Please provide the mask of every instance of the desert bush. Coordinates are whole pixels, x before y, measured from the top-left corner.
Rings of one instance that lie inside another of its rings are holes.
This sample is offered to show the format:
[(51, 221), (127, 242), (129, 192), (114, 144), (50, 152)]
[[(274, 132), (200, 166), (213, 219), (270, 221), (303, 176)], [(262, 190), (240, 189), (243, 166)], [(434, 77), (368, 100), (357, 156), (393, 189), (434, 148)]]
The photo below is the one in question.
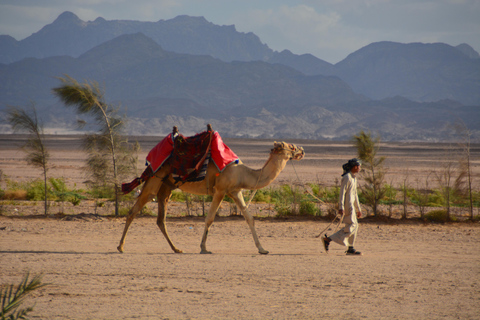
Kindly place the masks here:
[(172, 195), (171, 196), (170, 201), (180, 202), (184, 202), (186, 198), (186, 194), (181, 191), (172, 191)]
[(480, 191), (473, 191), (472, 194), (473, 206), (478, 207), (480, 207)]
[(65, 180), (62, 178), (50, 178), (48, 181), (51, 187), (49, 191), (53, 196), (53, 200), (58, 201), (65, 202), (70, 202), (75, 206), (80, 204), (81, 200), (85, 199), (87, 198), (75, 190), (69, 190), (65, 183)]
[(157, 212), (152, 210), (146, 206), (143, 208), (142, 209), (140, 213), (141, 215), (150, 216), (157, 216)]
[(27, 198), (28, 200), (39, 201), (45, 200), (45, 184), (40, 180), (35, 180), (30, 182), (27, 189)]
[(44, 200), (44, 183), (40, 180), (36, 180), (25, 182), (19, 182), (8, 179), (6, 181), (7, 188), (5, 191), (4, 199), (11, 200), (30, 200), (37, 201)]
[(314, 200), (311, 196), (307, 194), (303, 194), (298, 188), (293, 188), (289, 185), (284, 184), (279, 188), (275, 189), (271, 189), (271, 197), (274, 204), (275, 202), (275, 211), (277, 211), (277, 216), (302, 215), (308, 215), (317, 216), (321, 214), (321, 211), (317, 207)]
[[(253, 199), (251, 200), (257, 202), (270, 203), (272, 202), (271, 193), (271, 188), (266, 189), (265, 187), (265, 189), (261, 189), (257, 190)], [(246, 202), (250, 198), (250, 194), (249, 196), (248, 194)]]
[(379, 201), (382, 204), (401, 204), (404, 202), (402, 201), (397, 200), (397, 196), (398, 190), (391, 185), (390, 184), (386, 184), (384, 185), (385, 191), (383, 198)]
[(90, 184), (87, 192), (92, 198), (97, 199), (112, 199), (112, 201), (115, 197), (115, 193), (114, 190), (110, 187), (106, 185), (102, 185)]
[(337, 186), (331, 187), (321, 186), (317, 184), (309, 184), (312, 190), (312, 193), (323, 201), (325, 202), (329, 202), (334, 203), (338, 202), (340, 188)]
[(308, 201), (304, 201), (306, 200), (302, 201), (301, 201), (300, 205), (299, 212), (300, 215), (315, 216), (320, 216), (321, 214), (321, 210), (317, 207), (315, 203)]
[(130, 207), (121, 207), (120, 209), (119, 207), (118, 214), (120, 217), (124, 217), (128, 216), (128, 215), (130, 211)]
[(25, 190), (5, 190), (1, 196), (2, 201), (3, 200), (27, 200), (27, 191)]
[(292, 209), (291, 206), (287, 205), (283, 203), (282, 204), (276, 203), (274, 207), (274, 209), (277, 213), (276, 217), (282, 217), (286, 216), (293, 215)]
[(456, 219), (453, 215), (449, 217), (447, 210), (441, 209), (439, 210), (435, 210), (431, 211), (425, 215), (425, 219), (431, 222), (439, 222), (456, 221)]

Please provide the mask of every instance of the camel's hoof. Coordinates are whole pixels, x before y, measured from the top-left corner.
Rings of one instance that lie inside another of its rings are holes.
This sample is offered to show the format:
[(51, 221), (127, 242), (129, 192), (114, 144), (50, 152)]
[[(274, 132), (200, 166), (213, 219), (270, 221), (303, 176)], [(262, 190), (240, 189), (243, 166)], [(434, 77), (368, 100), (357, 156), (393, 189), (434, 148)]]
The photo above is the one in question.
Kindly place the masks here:
[(179, 249), (174, 249), (173, 251), (176, 253), (183, 253), (183, 251)]
[(265, 255), (269, 253), (269, 251), (265, 250), (259, 250), (260, 255), (261, 254), (264, 254)]
[(123, 253), (124, 251), (122, 247), (120, 246), (118, 246), (117, 249), (120, 253)]
[(212, 254), (212, 252), (211, 251), (203, 250), (199, 253), (202, 254)]

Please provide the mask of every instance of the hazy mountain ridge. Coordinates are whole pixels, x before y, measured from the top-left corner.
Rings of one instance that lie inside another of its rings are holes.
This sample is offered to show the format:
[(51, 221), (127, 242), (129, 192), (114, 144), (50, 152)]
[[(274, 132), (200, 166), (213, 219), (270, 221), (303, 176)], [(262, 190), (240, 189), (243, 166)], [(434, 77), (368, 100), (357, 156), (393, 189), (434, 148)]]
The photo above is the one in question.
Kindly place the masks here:
[[(340, 70), (348, 77), (361, 82), (363, 60), (374, 66), (384, 60), (386, 65), (392, 64), (389, 51), (393, 46), (401, 48), (406, 45), (391, 43), (377, 43), (360, 50), (334, 66), (311, 55), (295, 55), (287, 50), (271, 55), (269, 61), (229, 62), (206, 55), (179, 54), (165, 49), (151, 38), (134, 30), (133, 26), (158, 24), (130, 21), (107, 21), (101, 18), (85, 23), (70, 13), (64, 13), (53, 23), (35, 34), (37, 39), (57, 31), (57, 42), (61, 34), (61, 26), (85, 31), (88, 39), (88, 28), (109, 27), (104, 33), (110, 35), (124, 32), (126, 24), (132, 32), (102, 42), (76, 57), (62, 56), (43, 58), (28, 58), (12, 63), (0, 65), (0, 101), (5, 105), (27, 105), (34, 101), (41, 114), (49, 114), (49, 126), (72, 126), (76, 117), (53, 97), (50, 90), (61, 83), (55, 78), (67, 74), (79, 80), (90, 79), (98, 82), (105, 88), (107, 101), (121, 104), (130, 119), (127, 131), (132, 134), (167, 134), (175, 124), (186, 134), (202, 131), (208, 121), (224, 135), (230, 137), (243, 137), (333, 139), (345, 139), (361, 130), (372, 130), (391, 140), (441, 140), (451, 133), (450, 123), (461, 118), (477, 135), (480, 107), (466, 107), (448, 100), (429, 103), (420, 103), (397, 97), (380, 100), (372, 100), (353, 91), (349, 85), (334, 75)], [(199, 26), (238, 35), (233, 26), (219, 28), (202, 18), (181, 16), (161, 23), (175, 23), (177, 31), (195, 35)], [(470, 65), (463, 60), (475, 61), (467, 47), (463, 46), (461, 51), (445, 44), (439, 48), (471, 68), (472, 90), (477, 86), (475, 63)], [(242, 34), (259, 50), (249, 56), (273, 53), (252, 34)], [(369, 60), (370, 54), (378, 54), (379, 45), (388, 56)], [(251, 50), (250, 44), (242, 43), (243, 52)], [(301, 68), (309, 68), (311, 75), (300, 72)], [(13, 40), (2, 36), (1, 43)], [(227, 41), (239, 40), (236, 36)], [(97, 40), (105, 36), (99, 33)]]
[(402, 96), (417, 101), (435, 101), (443, 99), (457, 100), (466, 105), (480, 105), (480, 59), (471, 59), (463, 52), (454, 47), (441, 43), (426, 44), (418, 43), (403, 44), (391, 42), (378, 42), (369, 45), (351, 54), (345, 59), (335, 65), (335, 74), (349, 83), (356, 92), (360, 92), (374, 99), (381, 99), (396, 96)]
[(140, 32), (151, 38), (168, 51), (198, 55), (210, 55), (227, 62), (235, 60), (243, 61), (264, 60), (273, 54), (273, 50), (262, 44), (257, 36), (252, 33), (241, 33), (236, 31), (234, 26), (217, 26), (200, 17), (179, 16), (169, 20), (160, 20), (156, 22), (144, 22), (128, 20), (112, 20), (108, 21), (102, 18), (87, 22), (83, 21), (71, 12), (64, 12), (53, 22), (25, 39), (18, 41), (9, 36), (0, 36), (0, 63), (11, 63), (27, 57), (43, 58), (51, 56), (66, 55), (77, 57), (100, 44), (122, 35)]
[(0, 36), (0, 63), (10, 63), (28, 57), (42, 58), (61, 55), (77, 57), (98, 45), (121, 35), (140, 32), (151, 38), (168, 51), (197, 55), (209, 55), (226, 62), (237, 61), (253, 61), (257, 60), (289, 66), (308, 75), (335, 75), (347, 82), (356, 92), (374, 99), (380, 99), (397, 96), (403, 96), (412, 100), (425, 102), (452, 99), (467, 105), (480, 105), (480, 56), (475, 50), (466, 44), (461, 44), (455, 47), (440, 43), (430, 44), (413, 43), (407, 44), (388, 42), (373, 43), (356, 51), (340, 62), (333, 65), (310, 54), (296, 55), (287, 50), (280, 52), (273, 51), (254, 34), (237, 32), (234, 26), (218, 26), (200, 17), (181, 16), (168, 20), (160, 20), (156, 22), (145, 22), (126, 20), (106, 20), (102, 18), (87, 22), (83, 21), (71, 12), (64, 12), (53, 22), (25, 39), (18, 41), (9, 36)]

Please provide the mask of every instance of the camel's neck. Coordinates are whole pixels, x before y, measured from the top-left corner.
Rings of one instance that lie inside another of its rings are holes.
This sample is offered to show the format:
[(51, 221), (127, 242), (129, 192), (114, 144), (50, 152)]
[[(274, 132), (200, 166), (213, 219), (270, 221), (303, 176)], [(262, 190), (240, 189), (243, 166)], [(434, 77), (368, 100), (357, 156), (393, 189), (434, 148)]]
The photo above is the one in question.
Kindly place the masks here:
[(259, 189), (264, 187), (268, 185), (274, 181), (285, 167), (288, 160), (284, 156), (273, 154), (272, 153), (262, 169), (253, 171), (253, 175), (255, 176), (256, 184), (254, 189)]

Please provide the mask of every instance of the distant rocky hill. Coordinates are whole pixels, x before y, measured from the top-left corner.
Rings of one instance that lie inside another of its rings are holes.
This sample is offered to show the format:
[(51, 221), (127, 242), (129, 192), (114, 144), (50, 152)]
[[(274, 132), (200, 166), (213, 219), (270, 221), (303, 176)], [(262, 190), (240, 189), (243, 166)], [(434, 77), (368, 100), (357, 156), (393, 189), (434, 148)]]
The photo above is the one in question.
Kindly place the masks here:
[(124, 34), (142, 33), (152, 39), (168, 51), (198, 55), (209, 55), (227, 62), (236, 60), (243, 61), (265, 60), (273, 55), (273, 51), (263, 44), (257, 36), (252, 33), (241, 33), (236, 31), (234, 26), (219, 26), (209, 22), (202, 17), (179, 16), (173, 19), (154, 22), (145, 22), (126, 20), (114, 20), (108, 21), (102, 18), (87, 22), (83, 21), (71, 12), (64, 12), (53, 22), (25, 39), (18, 41), (7, 35), (0, 36), (0, 63), (11, 63), (28, 57), (43, 58), (62, 55), (77, 57), (96, 46)]
[[(129, 118), (128, 134), (167, 134), (175, 124), (186, 134), (203, 130), (206, 123), (211, 123), (226, 137), (298, 138), (321, 139), (347, 139), (360, 130), (369, 130), (380, 133), (385, 140), (423, 140), (438, 141), (450, 137), (452, 123), (460, 119), (479, 136), (480, 109), (478, 60), (474, 50), (465, 44), (456, 48), (443, 44), (402, 44), (386, 42), (372, 44), (355, 52), (338, 64), (332, 65), (309, 54), (295, 55), (289, 51), (273, 52), (254, 35), (236, 32), (233, 26), (216, 26), (201, 18), (181, 16), (171, 20), (155, 22), (109, 21), (99, 18), (92, 22), (84, 22), (70, 12), (61, 15), (51, 24), (21, 42), (7, 36), (0, 36), (0, 55), (5, 63), (0, 64), (0, 108), (10, 105), (27, 106), (33, 102), (50, 128), (73, 128), (76, 116), (56, 100), (50, 90), (61, 83), (57, 78), (66, 74), (80, 81), (86, 79), (96, 81), (105, 89), (107, 101), (119, 105)], [(15, 61), (5, 61), (17, 55), (25, 58)], [(9, 130), (4, 124), (0, 131)], [(27, 57), (35, 52), (37, 57)]]
[(448, 125), (452, 120), (460, 119), (473, 128), (475, 119), (480, 119), (480, 108), (468, 108), (454, 102), (418, 103), (402, 98), (378, 101), (372, 100), (356, 93), (341, 79), (331, 76), (308, 76), (287, 66), (259, 61), (253, 62), (226, 62), (207, 56), (188, 55), (165, 51), (153, 40), (140, 33), (119, 36), (92, 49), (77, 58), (63, 56), (40, 59), (31, 58), (0, 66), (0, 101), (10, 105), (28, 105), (34, 100), (39, 114), (46, 118), (50, 127), (74, 127), (75, 116), (54, 98), (51, 88), (61, 85), (57, 77), (67, 74), (81, 81), (85, 79), (95, 80), (105, 89), (107, 101), (122, 106), (123, 110), (130, 119), (128, 130), (129, 134), (165, 134), (176, 124), (186, 133), (193, 133), (204, 129), (206, 123), (211, 123), (224, 135), (230, 137), (299, 138), (322, 139), (347, 139), (360, 130), (377, 131), (386, 139), (442, 140), (450, 131)]
[(435, 101), (443, 99), (449, 99), (458, 101), (466, 105), (480, 105), (480, 59), (472, 59), (459, 49), (442, 43), (426, 44), (418, 43), (404, 44), (389, 42), (381, 42), (371, 44), (351, 54), (345, 59), (335, 65), (335, 74), (351, 85), (354, 90), (374, 99), (380, 99), (397, 96), (401, 96), (417, 101)]
[(430, 44), (413, 43), (407, 44), (388, 42), (373, 43), (353, 53), (341, 62), (333, 65), (310, 54), (296, 55), (287, 50), (280, 52), (273, 51), (254, 34), (237, 32), (234, 26), (218, 26), (201, 17), (179, 16), (173, 19), (154, 22), (145, 22), (125, 20), (114, 20), (108, 21), (102, 18), (87, 22), (83, 21), (71, 12), (64, 12), (53, 22), (25, 39), (18, 41), (7, 35), (0, 36), (0, 63), (11, 63), (28, 57), (41, 58), (64, 55), (77, 57), (96, 46), (124, 34), (142, 33), (155, 41), (167, 51), (197, 55), (208, 55), (226, 62), (239, 61), (261, 61), (286, 65), (308, 75), (334, 75), (339, 77), (352, 87), (356, 92), (374, 99), (402, 96), (415, 101), (426, 102), (450, 99), (458, 101), (466, 105), (480, 105), (480, 63), (479, 54), (465, 43), (455, 47), (440, 43)]

